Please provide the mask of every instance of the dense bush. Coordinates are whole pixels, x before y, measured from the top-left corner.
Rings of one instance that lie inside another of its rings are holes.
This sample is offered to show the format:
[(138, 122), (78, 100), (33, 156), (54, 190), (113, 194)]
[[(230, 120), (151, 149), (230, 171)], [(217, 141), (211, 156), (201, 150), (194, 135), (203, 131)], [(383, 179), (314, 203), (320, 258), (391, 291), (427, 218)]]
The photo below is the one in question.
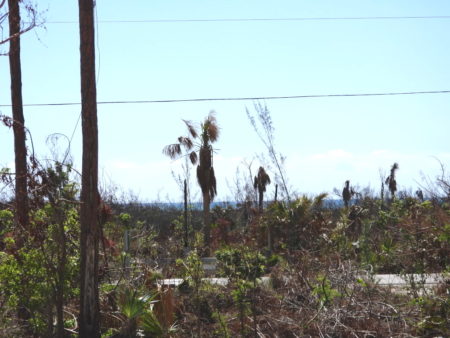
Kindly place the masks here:
[[(222, 337), (263, 335), (288, 337), (303, 336), (400, 336), (404, 334), (424, 336), (448, 336), (449, 306), (449, 287), (443, 284), (434, 292), (415, 282), (403, 293), (378, 286), (373, 279), (373, 273), (392, 273), (396, 274), (446, 272), (450, 271), (450, 207), (439, 201), (422, 201), (409, 197), (395, 199), (388, 203), (367, 196), (348, 208), (329, 208), (324, 205), (325, 194), (313, 198), (302, 196), (289, 203), (271, 203), (262, 213), (256, 208), (244, 209), (240, 206), (215, 207), (211, 212), (213, 221), (211, 245), (216, 250), (217, 264), (216, 277), (228, 277), (228, 284), (221, 286), (209, 283), (203, 270), (203, 237), (200, 228), (201, 214), (191, 209), (188, 230), (190, 253), (186, 253), (183, 242), (185, 228), (182, 210), (134, 203), (103, 205), (100, 214), (103, 230), (100, 260), (101, 283), (102, 331), (105, 337), (148, 336), (218, 336)], [(77, 187), (69, 178), (70, 167), (56, 166), (47, 169), (45, 178), (50, 182), (39, 196), (35, 196), (30, 228), (19, 236), (15, 231), (13, 210), (6, 208), (0, 210), (1, 249), (0, 254), (0, 336), (50, 336), (56, 334), (55, 321), (62, 320), (67, 335), (75, 334), (78, 298), (79, 231)], [(180, 277), (185, 281), (178, 287), (161, 286), (158, 281), (164, 277)], [(27, 323), (18, 322), (17, 315), (22, 305), (30, 315)], [(270, 283), (260, 281), (263, 276), (270, 277)]]

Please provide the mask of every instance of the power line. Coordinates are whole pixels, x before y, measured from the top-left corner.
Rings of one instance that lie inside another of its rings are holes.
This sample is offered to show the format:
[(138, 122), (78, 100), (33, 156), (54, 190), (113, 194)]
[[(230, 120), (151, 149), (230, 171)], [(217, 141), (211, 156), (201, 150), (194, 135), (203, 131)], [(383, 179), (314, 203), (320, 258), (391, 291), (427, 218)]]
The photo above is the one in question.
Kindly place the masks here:
[[(144, 104), (167, 103), (199, 102), (222, 101), (244, 101), (267, 100), (282, 100), (295, 99), (318, 98), (329, 98), (352, 97), (364, 97), (387, 96), (415, 95), (436, 94), (450, 94), (450, 90), (440, 90), (438, 91), (423, 91), (401, 92), (368, 93), (329, 94), (296, 95), (290, 96), (271, 96), (249, 97), (234, 97), (212, 98), (198, 98), (176, 99), (145, 100), (129, 100), (107, 101), (101, 101), (97, 102), (98, 105), (121, 104)], [(50, 106), (72, 106), (79, 105), (82, 103), (76, 102), (64, 102), (60, 103), (38, 103), (24, 104), (23, 106), (29, 107)], [(0, 107), (11, 107), (11, 105), (2, 104)]]
[[(153, 19), (131, 20), (99, 20), (98, 23), (103, 23), (107, 24), (112, 23), (198, 23), (221, 22), (267, 22), (274, 21), (272, 22), (281, 21), (340, 21), (357, 20), (361, 21), (372, 20), (427, 20), (450, 19), (450, 16), (444, 15), (438, 16), (370, 16), (348, 17), (302, 17), (280, 18), (223, 18), (201, 19)], [(48, 21), (47, 24), (78, 24), (78, 21)]]

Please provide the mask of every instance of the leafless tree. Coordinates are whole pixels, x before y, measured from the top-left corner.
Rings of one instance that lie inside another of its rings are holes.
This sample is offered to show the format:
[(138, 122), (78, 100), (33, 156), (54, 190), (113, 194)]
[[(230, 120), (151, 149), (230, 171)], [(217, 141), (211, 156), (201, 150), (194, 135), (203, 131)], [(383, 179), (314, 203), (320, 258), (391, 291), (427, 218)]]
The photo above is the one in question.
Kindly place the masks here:
[[(246, 109), (246, 112), (252, 126), (259, 137), (265, 146), (269, 154), (270, 159), (276, 168), (275, 181), (280, 184), (285, 198), (290, 202), (290, 193), (288, 188), (284, 166), (283, 164), (285, 159), (282, 155), (275, 150), (274, 135), (275, 128), (274, 128), (270, 113), (267, 106), (263, 105), (258, 102), (254, 106), (256, 111), (257, 119)], [(258, 119), (260, 127), (258, 127), (257, 121)]]
[(380, 168), (379, 169), (379, 175), (381, 183), (380, 194), (381, 203), (383, 204), (384, 202), (385, 196), (384, 191), (385, 193), (385, 185), (386, 175), (385, 171)]
[[(25, 10), (25, 12), (27, 17), (26, 21), (23, 20), (19, 22), (18, 29), (14, 32), (10, 32), (5, 37), (3, 34), (3, 24), (7, 19), (9, 20), (11, 6), (11, 2), (12, 1), (8, 0), (8, 8), (6, 8), (6, 0), (0, 0), (0, 46), (5, 45), (12, 40), (32, 30), (37, 27), (42, 26), (44, 22), (41, 16), (37, 9), (37, 4), (30, 1), (24, 0), (14, 0), (20, 8), (20, 3)], [(4, 52), (0, 52), (0, 55), (4, 55), (9, 54)]]
[(440, 168), (440, 172), (435, 178), (431, 178), (427, 176), (423, 173), (421, 173), (423, 183), (418, 183), (420, 187), (425, 193), (427, 198), (438, 200), (445, 199), (450, 200), (450, 177), (446, 168), (446, 167), (442, 161), (436, 158)]

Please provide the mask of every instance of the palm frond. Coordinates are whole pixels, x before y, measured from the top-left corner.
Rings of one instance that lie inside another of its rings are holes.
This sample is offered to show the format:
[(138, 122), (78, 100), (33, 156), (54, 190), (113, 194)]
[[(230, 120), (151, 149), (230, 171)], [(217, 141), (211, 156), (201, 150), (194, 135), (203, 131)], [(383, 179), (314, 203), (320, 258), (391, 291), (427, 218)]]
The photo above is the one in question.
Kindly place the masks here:
[(201, 165), (200, 163), (197, 167), (197, 171), (196, 172), (197, 176), (197, 180), (199, 184), (202, 191), (202, 193), (206, 193), (208, 190), (208, 180), (207, 173)]
[(209, 113), (207, 119), (206, 117), (206, 121), (208, 121), (208, 122), (216, 124), (217, 123), (216, 116), (216, 112), (213, 110), (212, 109)]
[(391, 178), (391, 176), (387, 176), (386, 181), (385, 179), (385, 184), (389, 184), (389, 182)]
[(188, 137), (179, 136), (178, 141), (186, 150), (191, 150), (194, 144), (193, 144), (192, 140)]
[(208, 126), (208, 132), (209, 138), (212, 143), (216, 142), (219, 136), (219, 129), (217, 124), (210, 123)]
[(145, 334), (149, 336), (156, 336), (156, 337), (165, 335), (164, 334), (164, 329), (161, 323), (158, 319), (153, 311), (147, 311), (142, 317), (142, 327)]
[(185, 120), (182, 121), (186, 124), (186, 125), (188, 129), (189, 133), (193, 138), (197, 138), (198, 136), (198, 134), (196, 130), (191, 121)]
[(254, 179), (254, 186), (255, 190), (257, 187), (260, 192), (265, 192), (266, 190), (266, 186), (271, 183), (270, 177), (269, 176), (263, 167), (259, 167), (259, 168), (257, 176)]
[(219, 137), (220, 131), (219, 133), (219, 128), (218, 124), (214, 122), (215, 123), (210, 123), (208, 128), (208, 132), (211, 142), (213, 143), (217, 141)]
[(219, 134), (219, 129), (215, 115), (215, 111), (211, 111), (206, 119), (202, 125), (202, 132), (204, 140), (204, 144), (206, 140), (212, 143), (213, 143), (218, 140)]
[(260, 182), (261, 185), (264, 186), (264, 192), (266, 186), (271, 183), (270, 177), (269, 176), (263, 167), (260, 167), (258, 171), (258, 178)]
[(197, 179), (200, 186), (203, 194), (209, 194), (211, 201), (212, 201), (214, 197), (217, 193), (216, 180), (214, 172), (214, 168), (212, 167), (211, 154), (211, 149), (207, 147), (203, 147), (200, 150), (200, 157), (199, 164), (197, 167)]
[(214, 198), (217, 194), (216, 178), (215, 177), (214, 169), (215, 168), (211, 167), (209, 173), (209, 189), (210, 199), (212, 202)]
[(395, 171), (399, 169), (399, 167), (398, 163), (395, 162), (392, 166), (391, 169), (390, 174), (386, 179), (385, 184), (387, 184), (390, 191), (393, 197), (394, 197), (395, 193), (397, 190), (397, 183), (395, 177)]
[(343, 188), (342, 195), (344, 201), (346, 207), (351, 198), (354, 193), (353, 188), (350, 188), (350, 182), (351, 181), (347, 180), (345, 182), (345, 187)]
[(145, 309), (145, 303), (139, 296), (136, 290), (132, 290), (127, 288), (120, 296), (119, 301), (119, 305), (122, 312), (128, 319), (132, 319), (140, 317), (144, 313)]
[(197, 163), (198, 159), (198, 157), (196, 151), (193, 151), (189, 154), (189, 158), (192, 164), (195, 165)]
[(200, 165), (202, 168), (209, 169), (212, 165), (212, 150), (210, 146), (203, 146), (200, 148), (199, 155), (199, 159)]
[(163, 153), (173, 159), (174, 159), (181, 155), (182, 151), (181, 150), (181, 145), (178, 143), (174, 144), (172, 144), (168, 145), (163, 148)]
[(399, 170), (399, 166), (397, 162), (396, 162), (392, 165), (391, 169), (391, 173), (390, 175), (391, 179), (395, 179), (395, 172), (398, 168)]

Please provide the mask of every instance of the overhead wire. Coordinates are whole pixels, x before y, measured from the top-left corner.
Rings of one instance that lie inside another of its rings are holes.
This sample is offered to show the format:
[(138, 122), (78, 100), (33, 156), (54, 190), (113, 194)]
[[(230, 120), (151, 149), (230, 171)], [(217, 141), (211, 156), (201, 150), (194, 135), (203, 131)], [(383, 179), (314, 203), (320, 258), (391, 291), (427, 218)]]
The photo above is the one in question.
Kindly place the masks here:
[[(202, 19), (155, 19), (133, 20), (98, 20), (96, 11), (97, 37), (98, 40), (98, 23), (164, 23), (227, 22), (247, 22), (270, 21), (324, 21), (365, 20), (427, 20), (450, 19), (450, 15), (428, 16), (368, 16), (346, 17), (302, 17), (280, 18), (224, 18)], [(322, 94), (304, 95), (282, 96), (239, 97), (204, 98), (169, 99), (149, 100), (129, 100), (107, 101), (98, 101), (97, 105), (118, 104), (141, 104), (164, 103), (191, 102), (224, 101), (274, 100), (314, 98), (360, 97), (381, 96), (416, 95), (431, 94), (449, 94), (450, 90), (439, 90), (437, 91), (390, 92), (384, 93), (361, 93), (339, 94)], [(80, 102), (61, 102), (59, 103), (36, 103), (24, 104), (24, 106), (32, 107), (45, 106), (71, 106), (80, 105)], [(49, 24), (65, 24), (78, 23), (78, 21), (48, 21)], [(11, 105), (0, 105), (0, 107), (11, 107)], [(97, 82), (99, 77), (97, 73)]]
[[(436, 20), (443, 19), (445, 20), (450, 19), (450, 15), (436, 15), (432, 16), (367, 16), (345, 17), (305, 17), (271, 18), (222, 18), (200, 19), (152, 19), (130, 20), (99, 20), (98, 23), (106, 24), (113, 23), (194, 23), (225, 22), (248, 22), (293, 21), (339, 21), (358, 20), (362, 21), (371, 20)], [(78, 23), (77, 21), (47, 21), (48, 24), (73, 24)]]
[[(433, 91), (420, 91), (398, 92), (359, 93), (329, 94), (294, 95), (288, 96), (264, 96), (242, 97), (227, 97), (205, 98), (166, 99), (148, 100), (128, 100), (106, 101), (98, 101), (97, 104), (100, 105), (125, 104), (145, 104), (168, 103), (197, 102), (226, 101), (246, 101), (269, 100), (280, 100), (318, 98), (332, 98), (355, 97), (366, 97), (389, 96), (417, 95), (436, 94), (450, 94), (450, 90), (435, 90)], [(60, 102), (58, 103), (32, 103), (22, 105), (24, 106), (31, 107), (48, 106), (71, 106), (80, 105), (80, 102)], [(11, 107), (11, 105), (2, 104), (0, 107)]]

